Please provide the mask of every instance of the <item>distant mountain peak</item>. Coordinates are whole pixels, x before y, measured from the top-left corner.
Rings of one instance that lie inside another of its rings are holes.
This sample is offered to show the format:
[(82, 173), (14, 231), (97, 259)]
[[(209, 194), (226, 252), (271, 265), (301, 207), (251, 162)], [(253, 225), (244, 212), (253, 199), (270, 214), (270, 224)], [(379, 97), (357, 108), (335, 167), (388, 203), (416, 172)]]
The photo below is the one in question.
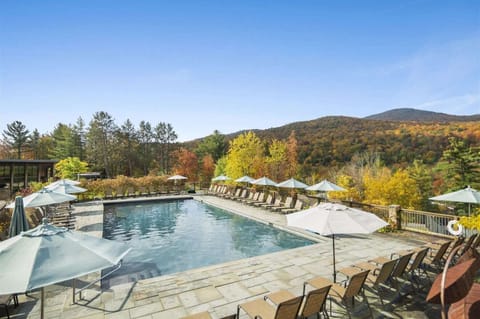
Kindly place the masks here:
[(468, 115), (454, 115), (443, 113), (430, 111), (420, 110), (412, 108), (398, 108), (365, 117), (365, 119), (381, 120), (396, 121), (405, 121), (428, 122), (457, 122), (476, 121), (480, 121), (480, 114)]

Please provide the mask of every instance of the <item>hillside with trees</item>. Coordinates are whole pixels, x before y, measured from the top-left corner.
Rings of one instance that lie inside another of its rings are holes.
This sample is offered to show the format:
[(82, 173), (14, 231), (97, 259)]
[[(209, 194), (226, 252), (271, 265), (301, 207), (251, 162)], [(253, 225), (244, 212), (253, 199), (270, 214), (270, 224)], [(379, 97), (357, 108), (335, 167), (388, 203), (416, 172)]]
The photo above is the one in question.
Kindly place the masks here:
[(271, 129), (246, 131), (225, 135), (217, 131), (207, 137), (186, 143), (179, 143), (174, 128), (166, 122), (152, 123), (142, 120), (137, 127), (129, 120), (119, 125), (107, 112), (96, 112), (87, 125), (81, 117), (75, 124), (58, 123), (51, 133), (41, 134), (35, 129), (31, 130), (19, 121), (8, 124), (3, 131), (3, 139), (0, 145), (0, 159), (56, 159), (73, 174), (78, 170), (100, 171), (105, 178), (179, 175), (188, 176), (188, 181), (207, 186), (213, 176), (224, 173), (233, 178), (248, 175), (255, 177), (268, 176), (278, 182), (293, 177), (312, 185), (325, 177), (341, 185), (349, 191), (338, 196), (343, 198), (383, 205), (394, 203), (413, 208), (429, 209), (428, 196), (469, 186), (480, 187), (480, 121), (430, 122), (392, 121), (335, 116), (325, 117), (309, 121), (297, 122)]

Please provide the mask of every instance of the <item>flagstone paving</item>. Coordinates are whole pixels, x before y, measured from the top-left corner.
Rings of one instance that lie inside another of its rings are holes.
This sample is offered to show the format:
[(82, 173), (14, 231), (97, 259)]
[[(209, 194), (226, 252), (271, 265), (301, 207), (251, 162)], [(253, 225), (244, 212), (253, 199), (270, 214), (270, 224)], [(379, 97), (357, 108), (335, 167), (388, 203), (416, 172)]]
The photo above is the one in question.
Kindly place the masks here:
[[(161, 319), (173, 319), (198, 312), (209, 311), (214, 319), (236, 312), (238, 304), (280, 289), (285, 289), (297, 295), (301, 294), (304, 281), (317, 276), (321, 276), (332, 279), (332, 254), (331, 239), (305, 232), (295, 230), (319, 243), (313, 245), (187, 271), (175, 274), (140, 280), (136, 282), (116, 285), (102, 291), (99, 282), (82, 292), (82, 299), (73, 304), (71, 282), (67, 282), (46, 287), (45, 318), (70, 318)], [(390, 233), (384, 234), (375, 233), (367, 236), (338, 236), (336, 243), (336, 255), (337, 269), (379, 256), (388, 256), (393, 252), (418, 246), (423, 242), (421, 238), (411, 234)], [(425, 288), (403, 297), (394, 291), (387, 292), (385, 306), (382, 306), (376, 294), (366, 290), (368, 304), (364, 303), (358, 304), (352, 316), (356, 318), (440, 318), (439, 305), (431, 305), (424, 302), (428, 287), (428, 283)], [(275, 226), (287, 229), (285, 216), (212, 196), (196, 195), (196, 199)], [(103, 225), (103, 206), (101, 201), (75, 205), (75, 211), (77, 230), (101, 237)], [(33, 292), (19, 297), (21, 305), (17, 308), (10, 307), (11, 318), (40, 318), (39, 292)], [(333, 303), (333, 318), (342, 318), (347, 316), (345, 310)], [(97, 278), (100, 274), (93, 274), (77, 280), (79, 287)], [(408, 292), (408, 283), (402, 288), (402, 292)], [(240, 318), (248, 318), (242, 312)], [(5, 313), (0, 309), (0, 317)]]

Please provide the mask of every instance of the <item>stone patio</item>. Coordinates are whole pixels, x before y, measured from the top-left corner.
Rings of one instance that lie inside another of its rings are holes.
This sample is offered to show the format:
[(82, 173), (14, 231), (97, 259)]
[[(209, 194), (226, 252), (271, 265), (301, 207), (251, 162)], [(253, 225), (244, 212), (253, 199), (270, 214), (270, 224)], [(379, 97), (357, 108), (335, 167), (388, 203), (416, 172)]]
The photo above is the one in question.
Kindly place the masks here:
[[(100, 282), (82, 292), (82, 299), (72, 303), (71, 281), (47, 287), (45, 318), (65, 318), (172, 319), (202, 311), (209, 311), (214, 319), (236, 312), (238, 304), (280, 289), (285, 289), (297, 295), (301, 295), (304, 281), (317, 276), (332, 278), (332, 256), (331, 239), (300, 231), (295, 231), (319, 243), (313, 245), (270, 254), (143, 280), (132, 283), (117, 285), (101, 292)], [(426, 239), (412, 234), (394, 233), (382, 234), (377, 233), (367, 236), (336, 236), (337, 270), (355, 263), (379, 256), (388, 256), (393, 252), (418, 246)], [(440, 318), (439, 307), (424, 302), (429, 286), (427, 281), (425, 288), (403, 297), (394, 291), (387, 292), (383, 307), (376, 293), (366, 290), (368, 304), (364, 302), (358, 304), (352, 317), (361, 318)], [(285, 216), (224, 199), (206, 195), (195, 195), (194, 199), (291, 231), (286, 226)], [(101, 237), (103, 226), (103, 203), (99, 201), (74, 205), (77, 222), (77, 230)], [(40, 318), (39, 292), (34, 292), (19, 297), (21, 305), (17, 308), (10, 307), (11, 318)], [(77, 287), (82, 287), (86, 283), (99, 278), (99, 274), (93, 274), (77, 280)], [(342, 318), (347, 316), (345, 310), (333, 303), (333, 318)], [(405, 294), (410, 288), (406, 282), (401, 291)], [(0, 316), (5, 316), (4, 311), (0, 309)], [(240, 318), (248, 318), (242, 312)], [(151, 197), (145, 200), (159, 200)]]

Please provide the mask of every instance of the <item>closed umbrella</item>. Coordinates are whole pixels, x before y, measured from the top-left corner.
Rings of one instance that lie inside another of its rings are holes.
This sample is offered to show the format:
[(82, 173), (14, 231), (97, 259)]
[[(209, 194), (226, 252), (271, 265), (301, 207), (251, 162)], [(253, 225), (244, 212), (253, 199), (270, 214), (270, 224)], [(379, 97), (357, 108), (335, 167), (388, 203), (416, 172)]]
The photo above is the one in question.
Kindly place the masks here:
[(125, 244), (87, 235), (79, 232), (75, 232), (48, 224), (45, 218), (42, 224), (31, 230), (22, 233), (18, 236), (0, 242), (0, 278), (0, 295), (26, 292), (42, 287), (41, 319), (44, 317), (43, 301), (44, 297), (43, 287), (75, 278), (119, 264), (121, 260), (130, 250)]
[(333, 262), (333, 276), (334, 282), (336, 281), (335, 250), (335, 234), (369, 234), (389, 224), (375, 215), (358, 209), (348, 207), (340, 204), (328, 203), (322, 203), (315, 207), (311, 208), (295, 213), (287, 215), (287, 225), (290, 226), (308, 230), (319, 234), (323, 236), (332, 236)]
[(25, 212), (23, 203), (23, 199), (20, 195), (15, 198), (15, 207), (12, 216), (9, 228), (9, 237), (13, 237), (19, 235), (21, 232), (26, 231), (30, 228), (29, 227)]
[(87, 191), (87, 189), (77, 186), (73, 184), (69, 184), (64, 179), (62, 182), (58, 183), (53, 183), (45, 187), (47, 189), (53, 192), (55, 192), (65, 194), (71, 194), (82, 193), (86, 191)]
[(429, 198), (431, 200), (436, 201), (455, 202), (468, 203), (468, 213), (470, 216), (471, 208), (471, 204), (480, 204), (480, 192), (474, 189), (469, 186), (465, 187), (467, 188), (461, 190)]

